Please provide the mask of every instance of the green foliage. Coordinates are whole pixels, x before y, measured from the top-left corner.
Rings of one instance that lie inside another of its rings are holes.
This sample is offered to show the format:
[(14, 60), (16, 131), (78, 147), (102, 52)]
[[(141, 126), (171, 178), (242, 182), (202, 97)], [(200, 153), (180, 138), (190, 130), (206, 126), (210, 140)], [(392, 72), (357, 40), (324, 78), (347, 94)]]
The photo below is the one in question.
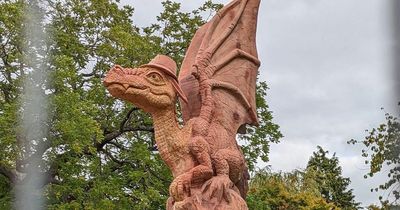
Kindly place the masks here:
[[(365, 148), (361, 151), (363, 157), (366, 159), (365, 164), (369, 166), (369, 173), (364, 176), (364, 178), (372, 177), (376, 174), (381, 172), (384, 165), (388, 168), (388, 180), (375, 188), (371, 189), (371, 191), (386, 190), (393, 194), (395, 199), (393, 203), (399, 202), (400, 196), (400, 156), (400, 122), (398, 118), (388, 113), (385, 114), (386, 122), (371, 130), (365, 130), (368, 134), (364, 140), (356, 140), (352, 139), (347, 143), (354, 144), (362, 144)], [(380, 200), (384, 203), (388, 203), (389, 201), (380, 196)]]
[(317, 184), (314, 179), (316, 174), (314, 173), (296, 170), (290, 173), (273, 173), (266, 171), (259, 171), (252, 180), (250, 184), (249, 195), (248, 193), (247, 201), (249, 209), (266, 210), (275, 210), (279, 209), (292, 210), (296, 210), (300, 209), (305, 210), (321, 210), (332, 209), (330, 210), (340, 209), (332, 203), (328, 203), (319, 192)]
[(11, 209), (11, 203), (12, 199), (11, 190), (11, 184), (7, 177), (0, 175), (0, 189), (3, 189), (1, 190), (0, 191), (0, 209)]
[(342, 177), (342, 170), (339, 165), (339, 161), (335, 154), (330, 158), (326, 156), (329, 152), (324, 150), (321, 146), (317, 146), (318, 151), (314, 152), (313, 155), (308, 162), (306, 170), (315, 174), (314, 178), (317, 184), (319, 191), (324, 199), (328, 202), (334, 204), (342, 209), (358, 209), (360, 204), (354, 201), (354, 196), (352, 193), (352, 189), (348, 190), (348, 186), (350, 183), (350, 179)]
[[(44, 58), (34, 57), (41, 60), (50, 78), (42, 84), (36, 84), (42, 88), (42, 93), (49, 101), (49, 119), (45, 121), (37, 120), (33, 123), (41, 123), (49, 127), (45, 139), (27, 139), (22, 133), (19, 120), (21, 116), (21, 108), (28, 104), (22, 104), (21, 95), (24, 90), (22, 80), (34, 74), (29, 70), (32, 64), (23, 59), (25, 55), (35, 53), (32, 43), (27, 41), (24, 35), (24, 5), (35, 1), (12, 0), (8, 1), (0, 1), (0, 190), (0, 208), (8, 209), (11, 205), (13, 188), (23, 183), (26, 173), (26, 169), (34, 162), (40, 162), (40, 171), (46, 176), (44, 192), (48, 209), (163, 209), (168, 195), (168, 187), (172, 178), (170, 172), (154, 149), (154, 141), (152, 121), (148, 115), (130, 105), (111, 98), (103, 86), (102, 79), (110, 67), (115, 64), (132, 67), (145, 63), (159, 53), (167, 54), (180, 63), (195, 31), (205, 21), (202, 17), (207, 13), (213, 14), (222, 6), (208, 1), (198, 9), (189, 13), (181, 12), (179, 4), (171, 1), (163, 1), (164, 11), (157, 17), (157, 23), (143, 29), (134, 26), (131, 19), (134, 9), (128, 6), (120, 7), (115, 0), (91, 0), (77, 1), (48, 0), (40, 9), (46, 17), (41, 20), (36, 20), (35, 24), (44, 26), (44, 30), (52, 35), (50, 39), (37, 40), (47, 54)], [(260, 83), (257, 92), (257, 102), (261, 127), (256, 129), (249, 128), (250, 133), (243, 137), (245, 146), (244, 152), (251, 168), (258, 157), (268, 161), (269, 143), (278, 141), (281, 136), (278, 126), (272, 123), (272, 116), (265, 101), (267, 87), (265, 83)], [(35, 142), (32, 149), (21, 143), (27, 141)]]
[(369, 210), (381, 210), (381, 208), (375, 205), (371, 205), (366, 208)]
[[(17, 145), (18, 138), (17, 134), (18, 124), (18, 108), (19, 106), (17, 98), (20, 92), (20, 81), (21, 73), (14, 63), (22, 59), (22, 55), (17, 47), (18, 44), (22, 42), (23, 32), (21, 25), (23, 20), (23, 6), (21, 2), (7, 1), (0, 4), (0, 32), (0, 73), (0, 149), (0, 168), (6, 168), (15, 167), (15, 161), (19, 153)], [(8, 175), (0, 178), (13, 178)], [(4, 206), (4, 204), (0, 204), (0, 206)]]
[(390, 204), (386, 201), (385, 201), (381, 203), (383, 205), (380, 207), (376, 205), (371, 205), (366, 208), (369, 210), (396, 210), (400, 208), (400, 205), (396, 205)]

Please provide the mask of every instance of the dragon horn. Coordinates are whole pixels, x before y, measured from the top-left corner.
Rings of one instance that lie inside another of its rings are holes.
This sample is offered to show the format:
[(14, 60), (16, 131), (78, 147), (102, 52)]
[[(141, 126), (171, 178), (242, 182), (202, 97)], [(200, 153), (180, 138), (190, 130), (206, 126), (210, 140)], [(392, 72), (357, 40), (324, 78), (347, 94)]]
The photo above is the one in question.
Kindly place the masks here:
[(180, 86), (176, 80), (174, 79), (170, 80), (172, 81), (172, 84), (174, 88), (178, 94), (181, 99), (182, 99), (187, 105), (188, 101), (185, 95), (180, 87)]

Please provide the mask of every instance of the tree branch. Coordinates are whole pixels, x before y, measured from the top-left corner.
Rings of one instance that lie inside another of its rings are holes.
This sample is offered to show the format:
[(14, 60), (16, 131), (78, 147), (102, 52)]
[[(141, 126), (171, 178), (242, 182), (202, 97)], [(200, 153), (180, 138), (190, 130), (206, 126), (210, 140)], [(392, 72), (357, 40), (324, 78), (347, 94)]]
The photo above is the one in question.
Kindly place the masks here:
[[(122, 165), (127, 164), (133, 168), (138, 168), (134, 163), (124, 160), (119, 160), (112, 155), (112, 154), (107, 151), (103, 149), (102, 152), (114, 162), (120, 165)], [(161, 177), (155, 172), (150, 169), (151, 168), (146, 165), (144, 165), (143, 168), (144, 170), (152, 175), (158, 179), (164, 182), (168, 182), (169, 181)]]
[(150, 132), (154, 132), (154, 128), (151, 126), (138, 126), (134, 127), (126, 127), (121, 131), (122, 130), (115, 131), (110, 133), (105, 136), (102, 142), (96, 145), (97, 148), (102, 148), (104, 145), (118, 137), (124, 133), (127, 132), (143, 131)]
[(118, 143), (113, 141), (110, 141), (106, 143), (109, 144), (110, 144), (121, 150), (123, 150), (127, 151), (127, 150), (123, 145), (119, 144)]
[(133, 112), (138, 110), (138, 108), (134, 107), (130, 109), (125, 117), (121, 122), (119, 128), (119, 130), (109, 133), (104, 137), (103, 141), (97, 144), (96, 147), (99, 150), (106, 144), (123, 134), (123, 133), (128, 132), (143, 131), (150, 132), (154, 132), (154, 130), (153, 126), (142, 126), (140, 125), (135, 127), (129, 126), (127, 126), (128, 123), (131, 118)]
[(18, 178), (16, 172), (8, 167), (4, 165), (3, 166), (0, 162), (0, 174), (4, 176), (12, 183), (16, 183), (18, 180)]
[(138, 108), (134, 107), (130, 109), (124, 119), (120, 124), (120, 131), (124, 131), (123, 130), (126, 124), (130, 119), (133, 112), (138, 110)]
[(98, 74), (94, 71), (90, 73), (84, 73), (80, 74), (81, 76), (86, 77), (90, 77), (95, 76), (101, 78), (101, 75)]

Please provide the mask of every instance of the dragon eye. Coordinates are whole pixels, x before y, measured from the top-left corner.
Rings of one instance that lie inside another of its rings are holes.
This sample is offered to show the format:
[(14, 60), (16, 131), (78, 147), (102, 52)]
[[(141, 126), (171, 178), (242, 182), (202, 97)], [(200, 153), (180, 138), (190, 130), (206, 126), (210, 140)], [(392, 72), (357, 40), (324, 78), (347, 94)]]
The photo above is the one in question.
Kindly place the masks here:
[(147, 77), (148, 78), (153, 82), (157, 83), (161, 83), (163, 82), (163, 78), (162, 77), (159, 73), (153, 72), (152, 72), (148, 74)]

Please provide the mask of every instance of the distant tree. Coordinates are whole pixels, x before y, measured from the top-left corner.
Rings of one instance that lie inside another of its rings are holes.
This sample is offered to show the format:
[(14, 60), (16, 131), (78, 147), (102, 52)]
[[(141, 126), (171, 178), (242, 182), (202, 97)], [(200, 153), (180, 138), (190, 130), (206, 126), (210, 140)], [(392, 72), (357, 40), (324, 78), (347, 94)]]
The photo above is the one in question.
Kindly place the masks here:
[[(9, 209), (14, 198), (14, 189), (32, 177), (26, 169), (30, 167), (37, 167), (46, 179), (43, 186), (46, 209), (163, 209), (168, 195), (168, 186), (173, 178), (155, 150), (152, 121), (149, 116), (131, 105), (111, 98), (102, 84), (102, 79), (111, 66), (119, 64), (125, 67), (135, 67), (147, 62), (159, 53), (167, 54), (180, 63), (196, 29), (205, 22), (201, 13), (214, 13), (221, 5), (206, 1), (202, 7), (191, 12), (181, 12), (180, 4), (168, 0), (163, 2), (164, 10), (158, 17), (156, 23), (143, 29), (133, 25), (132, 16), (134, 11), (132, 7), (119, 5), (117, 0), (45, 0), (38, 4), (38, 0), (0, 0), (0, 209)], [(48, 53), (42, 57), (36, 56), (43, 61), (46, 68), (40, 70), (48, 73), (50, 79), (34, 85), (43, 88), (39, 91), (49, 102), (49, 117), (47, 121), (36, 120), (34, 123), (49, 127), (44, 138), (28, 138), (23, 134), (19, 121), (24, 105), (20, 96), (25, 90), (22, 81), (36, 73), (24, 58), (27, 50), (35, 50), (32, 42), (28, 41), (24, 35), (24, 9), (28, 4), (40, 7), (43, 19), (35, 20), (36, 28), (47, 32), (52, 37), (47, 40), (35, 40), (41, 43), (40, 47)], [(265, 101), (267, 85), (260, 82), (257, 94), (258, 111), (261, 128), (249, 128), (249, 133), (244, 140), (244, 153), (251, 169), (257, 158), (268, 159), (268, 147), (271, 142), (277, 142), (282, 135), (277, 125), (272, 122), (272, 115)], [(31, 145), (21, 144), (30, 141)]]
[[(365, 148), (361, 152), (363, 157), (365, 157), (365, 164), (369, 166), (369, 172), (364, 177), (366, 178), (371, 177), (378, 173), (383, 172), (382, 168), (385, 164), (388, 169), (388, 178), (385, 182), (374, 188), (370, 191), (378, 191), (380, 190), (389, 191), (387, 198), (379, 197), (382, 202), (387, 204), (389, 203), (398, 204), (400, 200), (400, 123), (399, 118), (387, 113), (385, 114), (386, 122), (371, 130), (365, 130), (368, 134), (364, 140), (356, 140), (352, 139), (347, 143), (354, 144), (362, 144)], [(394, 195), (394, 200), (390, 201), (388, 200), (390, 195)]]
[(368, 210), (382, 210), (382, 208), (376, 205), (372, 204), (368, 206), (367, 209)]
[(257, 172), (253, 179), (251, 180), (249, 192), (247, 199), (249, 209), (266, 210), (329, 210), (336, 210), (340, 209), (332, 203), (328, 203), (322, 196), (314, 179), (315, 175), (311, 172), (300, 171), (298, 170), (288, 173), (273, 173), (265, 170)]
[(306, 170), (309, 172), (313, 172), (316, 176), (314, 177), (318, 187), (318, 189), (324, 199), (329, 203), (333, 203), (337, 206), (342, 209), (358, 209), (360, 204), (360, 203), (355, 202), (353, 192), (352, 194), (352, 189), (348, 190), (348, 186), (350, 183), (350, 179), (342, 177), (342, 170), (339, 165), (339, 161), (335, 154), (330, 158), (327, 156), (329, 152), (324, 150), (322, 147), (318, 146), (316, 152), (313, 152), (313, 154), (308, 162)]
[(398, 205), (388, 204), (387, 202), (383, 202), (381, 206), (374, 205), (374, 204), (367, 207), (368, 210), (396, 210), (400, 209), (400, 205)]

